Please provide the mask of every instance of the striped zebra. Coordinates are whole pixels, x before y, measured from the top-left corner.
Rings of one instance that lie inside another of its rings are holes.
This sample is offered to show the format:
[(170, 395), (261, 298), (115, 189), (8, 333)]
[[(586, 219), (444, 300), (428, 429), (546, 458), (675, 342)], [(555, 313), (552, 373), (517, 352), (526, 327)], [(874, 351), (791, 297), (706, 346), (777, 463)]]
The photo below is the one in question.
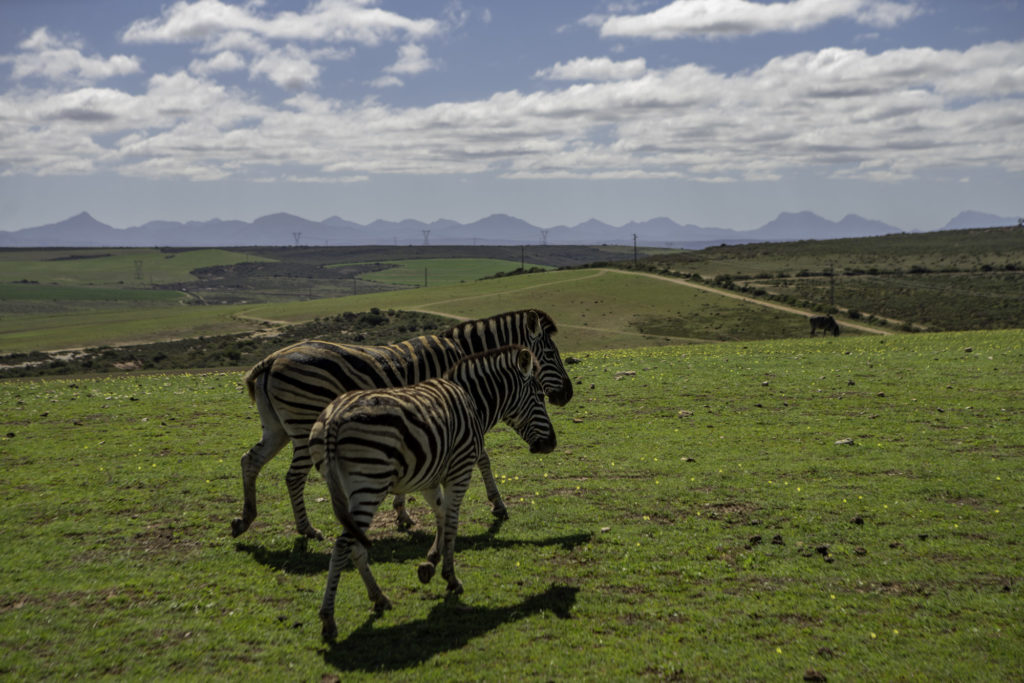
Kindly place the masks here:
[(338, 635), (333, 612), (341, 569), (352, 558), (377, 612), (391, 607), (368, 567), (369, 542), (365, 533), (378, 507), (389, 492), (423, 491), (433, 510), (438, 528), (426, 561), (417, 568), (420, 581), (427, 584), (434, 575), (439, 558), (449, 594), (461, 594), (463, 586), (455, 574), (453, 560), (460, 504), (470, 481), (473, 467), (483, 453), (484, 435), (501, 419), (510, 425), (535, 453), (551, 453), (557, 442), (546, 408), (533, 354), (523, 346), (511, 346), (475, 354), (458, 361), (441, 379), (431, 379), (414, 386), (346, 392), (329, 404), (312, 427), (308, 440), (311, 457), (326, 478), (335, 514), (344, 528), (334, 544), (320, 613), (323, 639), (330, 641)]
[[(310, 524), (304, 502), (304, 487), (312, 464), (307, 449), (308, 432), (324, 407), (340, 394), (354, 390), (408, 385), (440, 376), (460, 359), (481, 351), (518, 343), (530, 349), (540, 363), (540, 382), (553, 405), (566, 405), (574, 391), (552, 336), (558, 331), (550, 316), (539, 310), (520, 310), (460, 323), (436, 335), (422, 336), (391, 345), (377, 346), (346, 345), (323, 341), (304, 341), (277, 351), (255, 365), (244, 378), (251, 398), (255, 401), (262, 423), (262, 438), (241, 459), (244, 498), (242, 516), (231, 521), (232, 533), (236, 537), (246, 531), (257, 516), (256, 481), (260, 471), (291, 439), (294, 457), (285, 478), (299, 534), (322, 540), (322, 534)], [(507, 512), (491, 472), (488, 456), (482, 451), (479, 467), (495, 517), (507, 518)], [(404, 495), (398, 495), (394, 503), (401, 529), (414, 524), (406, 509)]]

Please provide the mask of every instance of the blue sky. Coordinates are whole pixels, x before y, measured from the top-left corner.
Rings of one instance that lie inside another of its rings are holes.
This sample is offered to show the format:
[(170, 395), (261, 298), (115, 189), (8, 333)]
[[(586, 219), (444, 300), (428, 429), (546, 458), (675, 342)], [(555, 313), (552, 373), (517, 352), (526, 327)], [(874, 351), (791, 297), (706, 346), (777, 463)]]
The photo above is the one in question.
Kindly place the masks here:
[(11, 230), (56, 222), (84, 210), (118, 228), (152, 220), (251, 219), (281, 210), (319, 221), (333, 215), (356, 221), (449, 218), (466, 222), (494, 213), (510, 213), (544, 228), (596, 218), (615, 225), (662, 216), (707, 227), (756, 228), (782, 211), (811, 210), (835, 221), (852, 212), (906, 229), (934, 229), (965, 208), (1012, 216), (1024, 215), (1024, 4), (1015, 0), (657, 0), (653, 1), (529, 0), (494, 2), (407, 0), (180, 0), (0, 0), (0, 229)]

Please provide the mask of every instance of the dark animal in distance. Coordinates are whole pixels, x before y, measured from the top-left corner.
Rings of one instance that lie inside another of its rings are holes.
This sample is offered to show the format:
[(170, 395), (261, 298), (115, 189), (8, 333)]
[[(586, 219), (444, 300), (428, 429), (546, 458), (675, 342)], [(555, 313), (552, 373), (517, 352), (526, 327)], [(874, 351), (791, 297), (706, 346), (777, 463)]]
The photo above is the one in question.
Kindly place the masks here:
[(841, 333), (839, 326), (835, 320), (831, 315), (826, 315), (822, 316), (815, 316), (810, 318), (810, 332), (811, 336), (815, 335), (816, 330), (821, 329), (824, 334), (831, 332), (833, 336), (837, 336)]

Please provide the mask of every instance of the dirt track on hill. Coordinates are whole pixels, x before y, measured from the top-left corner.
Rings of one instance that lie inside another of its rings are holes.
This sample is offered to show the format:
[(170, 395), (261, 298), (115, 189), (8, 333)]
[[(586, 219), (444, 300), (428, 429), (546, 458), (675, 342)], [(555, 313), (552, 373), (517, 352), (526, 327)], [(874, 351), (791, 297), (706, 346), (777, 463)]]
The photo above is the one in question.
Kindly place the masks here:
[[(701, 290), (709, 293), (732, 298), (798, 315), (804, 316), (809, 318), (819, 314), (801, 309), (753, 297), (695, 283), (687, 280), (654, 274), (631, 271), (625, 271), (614, 269), (602, 269), (608, 272), (628, 273), (630, 274), (639, 275)], [(889, 330), (885, 330), (847, 321), (836, 321), (840, 326), (874, 334), (888, 335), (893, 333)]]
[[(716, 295), (727, 297), (809, 318), (819, 314), (801, 309), (745, 295), (703, 285), (683, 279), (643, 272), (622, 270), (611, 268), (599, 268), (598, 273), (616, 273), (647, 277), (677, 285), (686, 286)], [(843, 320), (838, 322), (840, 326), (872, 334), (889, 335), (891, 331)], [(410, 307), (411, 310), (451, 318), (461, 322), (471, 318), (420, 307)], [(449, 300), (432, 302), (428, 305), (442, 304), (462, 300), (476, 298), (469, 296), (454, 298)], [(598, 277), (597, 273), (586, 277)], [(548, 285), (535, 285), (535, 287), (543, 287)]]

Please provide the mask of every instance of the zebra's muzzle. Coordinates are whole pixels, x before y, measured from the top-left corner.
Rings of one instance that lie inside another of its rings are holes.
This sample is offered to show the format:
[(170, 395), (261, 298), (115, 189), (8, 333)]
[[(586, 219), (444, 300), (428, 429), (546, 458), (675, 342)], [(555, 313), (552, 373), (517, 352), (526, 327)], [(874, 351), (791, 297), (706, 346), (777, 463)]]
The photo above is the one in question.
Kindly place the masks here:
[(533, 454), (544, 454), (552, 452), (556, 446), (556, 438), (553, 434), (549, 439), (543, 439), (535, 441), (530, 444), (530, 452)]
[(573, 387), (571, 383), (566, 383), (560, 391), (550, 394), (548, 398), (551, 404), (559, 407), (564, 406), (573, 398)]

